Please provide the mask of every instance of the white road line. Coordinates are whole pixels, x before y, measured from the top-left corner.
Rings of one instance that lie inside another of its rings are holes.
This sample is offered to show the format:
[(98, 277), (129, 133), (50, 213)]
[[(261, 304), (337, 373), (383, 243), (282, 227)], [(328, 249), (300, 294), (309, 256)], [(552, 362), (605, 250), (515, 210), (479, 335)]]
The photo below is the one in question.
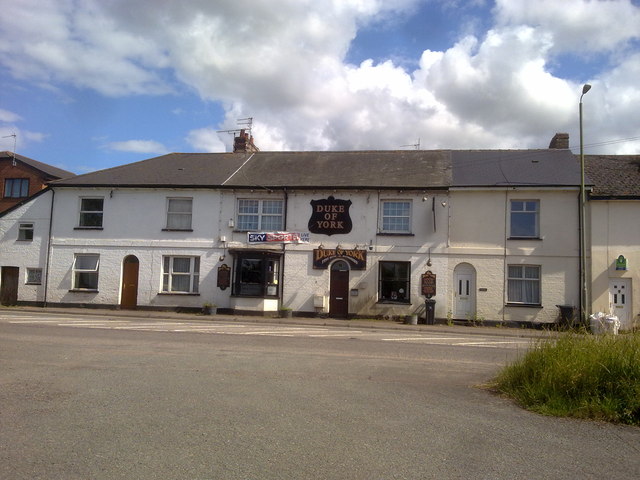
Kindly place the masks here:
[(460, 337), (402, 337), (398, 338), (384, 338), (380, 340), (387, 341), (443, 341), (460, 340)]

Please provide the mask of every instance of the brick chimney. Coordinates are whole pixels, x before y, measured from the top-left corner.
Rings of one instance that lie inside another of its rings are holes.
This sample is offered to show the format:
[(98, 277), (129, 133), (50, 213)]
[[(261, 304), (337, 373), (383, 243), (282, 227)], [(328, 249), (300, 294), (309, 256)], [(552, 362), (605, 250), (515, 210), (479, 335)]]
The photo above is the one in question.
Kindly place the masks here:
[(549, 149), (569, 149), (569, 133), (556, 133), (552, 139), (549, 145)]
[(239, 135), (234, 138), (234, 145), (233, 152), (258, 152), (259, 148), (255, 146), (253, 141), (253, 137), (247, 133), (243, 128)]

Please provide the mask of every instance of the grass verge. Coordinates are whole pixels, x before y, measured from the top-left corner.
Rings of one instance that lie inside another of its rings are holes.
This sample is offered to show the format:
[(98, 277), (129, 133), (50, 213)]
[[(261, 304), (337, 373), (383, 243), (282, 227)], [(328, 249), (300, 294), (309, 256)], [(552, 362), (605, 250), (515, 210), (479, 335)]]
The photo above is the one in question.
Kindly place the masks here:
[(545, 415), (562, 416), (600, 420), (640, 426), (640, 331), (633, 334), (596, 336), (576, 334), (568, 334), (555, 339), (542, 339), (521, 358), (501, 371), (493, 385), (495, 389), (513, 398), (525, 408)]

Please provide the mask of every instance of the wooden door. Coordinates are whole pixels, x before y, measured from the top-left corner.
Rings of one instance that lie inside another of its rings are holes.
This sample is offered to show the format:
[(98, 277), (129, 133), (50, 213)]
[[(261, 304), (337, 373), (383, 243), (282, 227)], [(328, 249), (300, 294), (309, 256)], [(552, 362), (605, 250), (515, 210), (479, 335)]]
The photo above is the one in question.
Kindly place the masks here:
[(349, 284), (349, 268), (346, 262), (339, 260), (334, 263), (331, 267), (330, 286), (329, 315), (336, 318), (348, 318)]
[(19, 267), (15, 267), (3, 266), (1, 270), (0, 279), (0, 304), (7, 306), (12, 306), (17, 304), (18, 295), (19, 273)]
[(130, 255), (125, 258), (123, 264), (122, 288), (121, 293), (121, 301), (120, 308), (134, 310), (137, 306), (139, 262), (136, 256)]

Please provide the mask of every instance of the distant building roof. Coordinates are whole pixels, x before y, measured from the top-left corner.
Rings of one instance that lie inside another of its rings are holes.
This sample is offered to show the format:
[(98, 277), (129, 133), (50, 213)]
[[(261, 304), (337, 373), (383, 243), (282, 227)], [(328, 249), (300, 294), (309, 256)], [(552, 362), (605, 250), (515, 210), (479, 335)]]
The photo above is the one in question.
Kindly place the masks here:
[(640, 155), (585, 155), (585, 172), (592, 179), (594, 184), (591, 196), (593, 198), (617, 198), (622, 199), (627, 198), (636, 199), (640, 199)]
[(15, 160), (38, 170), (53, 179), (60, 179), (75, 176), (75, 174), (57, 167), (52, 166), (27, 157), (7, 151), (0, 151), (0, 159), (6, 158)]

